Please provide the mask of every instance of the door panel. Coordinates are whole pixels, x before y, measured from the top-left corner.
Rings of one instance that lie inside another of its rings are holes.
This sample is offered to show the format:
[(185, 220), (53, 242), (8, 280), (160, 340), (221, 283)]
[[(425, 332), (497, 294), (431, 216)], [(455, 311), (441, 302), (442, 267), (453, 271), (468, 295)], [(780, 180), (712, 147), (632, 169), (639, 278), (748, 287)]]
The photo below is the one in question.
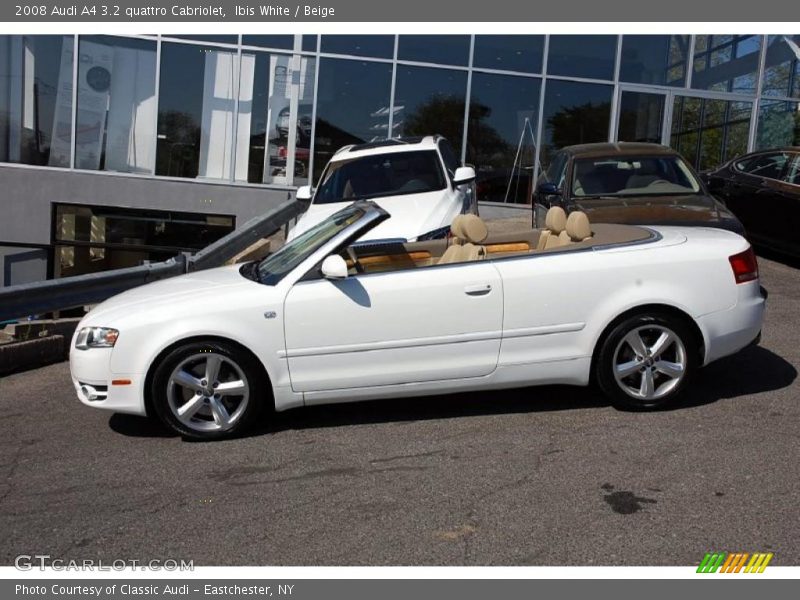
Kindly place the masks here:
[(783, 152), (760, 154), (737, 161), (730, 168), (732, 176), (727, 188), (727, 203), (736, 216), (742, 221), (748, 233), (758, 237), (771, 238), (777, 234), (777, 213), (780, 203), (781, 176), (785, 169), (787, 158)]
[(779, 233), (781, 244), (785, 244), (788, 249), (797, 252), (800, 247), (800, 214), (800, 154), (793, 154), (789, 165), (783, 178), (780, 203), (782, 212), (786, 216), (782, 220), (781, 228)]
[(483, 262), (415, 269), (349, 277), (343, 281), (317, 280), (297, 283), (287, 295), (284, 308), (286, 349), (293, 390), (317, 391), (485, 376), (494, 371), (497, 365), (502, 325), (503, 291), (499, 273), (491, 263)]

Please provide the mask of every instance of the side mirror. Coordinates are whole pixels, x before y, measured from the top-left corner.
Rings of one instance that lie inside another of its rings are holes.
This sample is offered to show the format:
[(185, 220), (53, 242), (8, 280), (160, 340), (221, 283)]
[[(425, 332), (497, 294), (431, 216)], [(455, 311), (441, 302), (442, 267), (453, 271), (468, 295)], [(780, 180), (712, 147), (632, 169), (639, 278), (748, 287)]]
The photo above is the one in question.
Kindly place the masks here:
[(537, 193), (541, 195), (556, 195), (560, 196), (562, 194), (562, 190), (554, 183), (550, 182), (544, 182), (539, 184), (537, 188)]
[(342, 280), (346, 278), (348, 274), (348, 270), (346, 262), (340, 255), (335, 254), (327, 257), (323, 260), (321, 267), (321, 273), (326, 279), (335, 280)]
[(460, 185), (468, 183), (474, 181), (476, 177), (475, 171), (472, 167), (468, 167), (459, 167), (455, 172), (453, 179), (453, 183), (456, 185)]
[(300, 202), (309, 203), (312, 198), (312, 188), (307, 185), (298, 188), (296, 194), (296, 200)]

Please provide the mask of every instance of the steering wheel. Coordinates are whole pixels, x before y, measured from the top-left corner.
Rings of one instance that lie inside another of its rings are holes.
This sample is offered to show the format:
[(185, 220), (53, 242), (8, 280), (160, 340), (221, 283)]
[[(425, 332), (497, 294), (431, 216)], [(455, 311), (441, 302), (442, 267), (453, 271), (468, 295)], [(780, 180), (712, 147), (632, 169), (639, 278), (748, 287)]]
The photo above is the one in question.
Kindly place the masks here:
[(352, 247), (348, 247), (347, 252), (350, 259), (352, 260), (357, 273), (360, 274), (364, 273), (365, 271), (363, 266), (358, 259), (355, 252)]

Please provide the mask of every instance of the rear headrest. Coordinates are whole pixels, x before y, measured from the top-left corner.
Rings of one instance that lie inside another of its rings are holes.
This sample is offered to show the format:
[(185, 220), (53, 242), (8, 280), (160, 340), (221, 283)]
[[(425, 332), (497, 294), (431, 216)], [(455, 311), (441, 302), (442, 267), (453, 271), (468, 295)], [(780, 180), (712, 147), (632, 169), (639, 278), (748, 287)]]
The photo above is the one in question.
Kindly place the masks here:
[(566, 214), (563, 208), (557, 206), (553, 206), (548, 211), (546, 215), (545, 226), (548, 229), (553, 233), (557, 235), (564, 231), (566, 226), (567, 218)]
[(464, 239), (463, 227), (462, 229), (464, 215), (458, 214), (453, 220), (451, 224), (450, 230), (452, 237), (459, 239)]
[(584, 212), (578, 211), (573, 211), (566, 220), (566, 232), (572, 241), (579, 242), (591, 238), (592, 233), (588, 217)]
[(474, 244), (479, 244), (485, 240), (488, 236), (488, 229), (485, 223), (476, 215), (472, 214), (463, 215), (460, 225), (465, 238), (470, 242)]

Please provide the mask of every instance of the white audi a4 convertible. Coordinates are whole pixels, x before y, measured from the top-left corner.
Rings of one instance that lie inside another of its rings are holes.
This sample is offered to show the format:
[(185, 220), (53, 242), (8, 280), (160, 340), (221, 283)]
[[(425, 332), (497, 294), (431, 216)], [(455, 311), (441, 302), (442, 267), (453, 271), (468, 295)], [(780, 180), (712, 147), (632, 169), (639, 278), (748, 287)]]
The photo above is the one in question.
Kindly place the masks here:
[(544, 229), (489, 236), (485, 224), (475, 214), (456, 217), (448, 239), (366, 246), (354, 244), (390, 216), (377, 204), (356, 201), (303, 233), (266, 259), (172, 278), (127, 291), (97, 306), (82, 320), (71, 343), (71, 375), (80, 400), (86, 405), (118, 412), (156, 416), (175, 431), (190, 438), (213, 439), (240, 434), (266, 409), (281, 410), (306, 405), (548, 384), (598, 385), (616, 406), (637, 409), (661, 408), (683, 391), (696, 369), (757, 341), (762, 325), (766, 294), (759, 284), (756, 260), (746, 239), (719, 229), (590, 224), (584, 213), (565, 215), (560, 208), (550, 209)]

